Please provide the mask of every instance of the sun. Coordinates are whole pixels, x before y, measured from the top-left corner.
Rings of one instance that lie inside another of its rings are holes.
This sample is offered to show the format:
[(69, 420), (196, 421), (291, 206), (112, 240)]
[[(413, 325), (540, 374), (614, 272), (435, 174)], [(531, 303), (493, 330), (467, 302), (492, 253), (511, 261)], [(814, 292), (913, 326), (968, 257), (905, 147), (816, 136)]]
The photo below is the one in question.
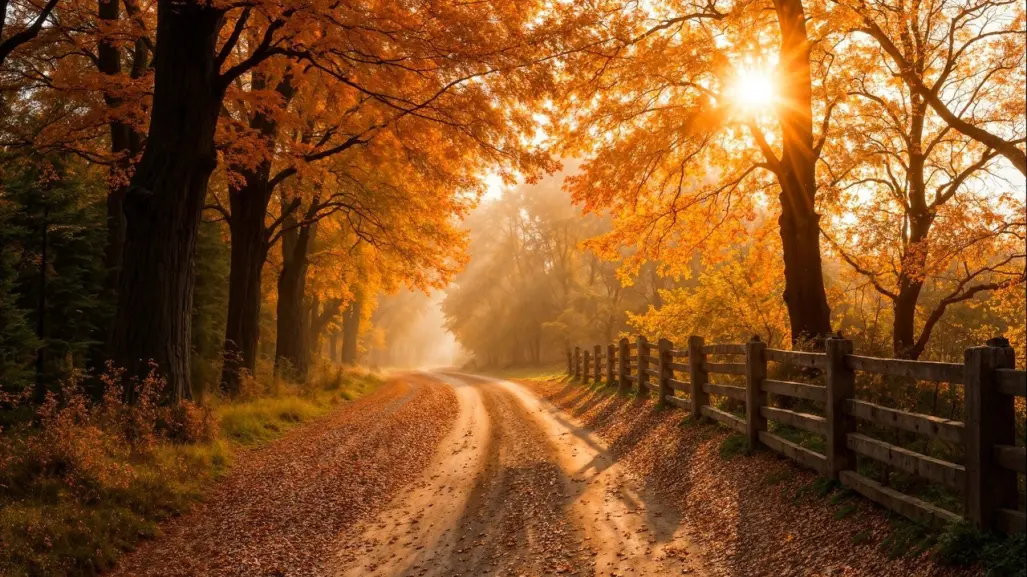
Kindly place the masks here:
[(732, 85), (731, 92), (732, 99), (742, 110), (757, 111), (771, 107), (777, 101), (776, 88), (771, 69), (763, 67), (747, 67), (737, 69)]

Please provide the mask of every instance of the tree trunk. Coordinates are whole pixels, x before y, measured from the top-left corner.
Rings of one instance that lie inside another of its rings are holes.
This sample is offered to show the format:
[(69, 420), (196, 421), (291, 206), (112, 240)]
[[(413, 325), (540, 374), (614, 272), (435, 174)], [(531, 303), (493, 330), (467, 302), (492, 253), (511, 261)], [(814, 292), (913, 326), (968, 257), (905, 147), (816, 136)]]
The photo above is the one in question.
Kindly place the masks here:
[(246, 175), (246, 185), (240, 188), (232, 187), (229, 191), (231, 211), (229, 226), (231, 237), (231, 256), (228, 309), (224, 348), (224, 361), (221, 381), (227, 393), (233, 396), (239, 392), (240, 378), (243, 371), (253, 374), (256, 367), (260, 326), (262, 272), (269, 248), (265, 228), (266, 201), (262, 201), (263, 190), (255, 190), (250, 182), (268, 182), (266, 178), (250, 180), (250, 175)]
[[(109, 293), (116, 294), (126, 226), (123, 211), (124, 198), (128, 188), (126, 183), (133, 159), (140, 151), (142, 136), (130, 125), (113, 119), (109, 124), (110, 146), (114, 162), (109, 171), (110, 183), (106, 202), (107, 216), (107, 244), (105, 248), (105, 261), (106, 271), (105, 287)], [(97, 68), (104, 76), (117, 77), (122, 73), (122, 60), (119, 48), (102, 36), (97, 47)], [(98, 0), (98, 17), (106, 27), (117, 27), (120, 17), (120, 0)], [(140, 38), (134, 51), (132, 67), (130, 74), (133, 79), (139, 77), (147, 68), (147, 49)], [(115, 110), (124, 104), (122, 100), (109, 92), (105, 92), (103, 97), (108, 110)]]
[(308, 252), (316, 234), (316, 223), (296, 225), (293, 218), (288, 218), (285, 226), (292, 229), (282, 236), (283, 266), (278, 280), (277, 335), (275, 369), (280, 373), (288, 364), (292, 372), (291, 376), (301, 382), (305, 381), (309, 367), (310, 352), (309, 333), (309, 317), (305, 301), (306, 276), (309, 265)]
[(811, 80), (808, 39), (801, 0), (774, 0), (782, 37), (780, 66), (784, 79), (781, 88), (782, 155), (778, 177), (782, 191), (780, 195), (781, 211), (779, 222), (783, 248), (785, 283), (784, 298), (789, 315), (793, 345), (810, 339), (819, 347), (830, 332), (830, 312), (823, 280), (820, 246), (819, 216), (815, 211), (816, 178), (815, 173), (816, 156), (813, 145)]
[(339, 331), (334, 331), (329, 334), (329, 357), (332, 362), (336, 364), (339, 362)]
[(915, 319), (918, 301), (924, 282), (924, 271), (927, 261), (926, 241), (933, 223), (933, 216), (928, 208), (925, 175), (925, 155), (923, 151), (922, 140), (926, 103), (920, 95), (914, 93), (910, 96), (912, 112), (909, 139), (909, 165), (907, 171), (908, 201), (902, 237), (904, 241), (902, 258), (898, 276), (898, 291), (893, 301), (893, 353), (897, 358), (918, 359), (923, 350), (922, 346), (918, 346), (915, 331)]
[(343, 315), (343, 338), (341, 360), (343, 364), (354, 365), (357, 363), (357, 348), (363, 304), (363, 296), (362, 292), (358, 290), (355, 295), (354, 301), (349, 304)]
[[(270, 181), (272, 158), (264, 158), (253, 168), (233, 166), (242, 179), (242, 185), (229, 185), (230, 216), (229, 221), (232, 248), (228, 312), (224, 349), (224, 362), (221, 380), (227, 392), (232, 396), (238, 392), (241, 370), (254, 373), (259, 339), (261, 301), (262, 271), (270, 245), (270, 236), (265, 223), (265, 218), (274, 187)], [(278, 122), (268, 115), (258, 111), (250, 118), (250, 128), (267, 141), (268, 150), (274, 150), (278, 132)], [(278, 85), (276, 89), (287, 104), (294, 92), (287, 76)], [(266, 77), (255, 71), (251, 76), (251, 92), (266, 89)]]
[(157, 363), (160, 371), (168, 380), (168, 394), (172, 401), (190, 397), (190, 373), (191, 325), (194, 276), (193, 265), (197, 233), (209, 178), (216, 165), (214, 134), (223, 97), (216, 61), (217, 42), (223, 13), (208, 3), (159, 1), (153, 102), (147, 143), (124, 200), (126, 223), (118, 303), (111, 341), (112, 360), (133, 375), (146, 373), (150, 359)]
[[(322, 335), (328, 326), (338, 315), (340, 311), (341, 303), (341, 299), (329, 299), (321, 305), (318, 298), (315, 295), (312, 299), (309, 329), (309, 339), (312, 346), (316, 346), (319, 353), (323, 354), (323, 348)], [(329, 358), (334, 361), (334, 352), (330, 348), (329, 353)], [(332, 332), (332, 337), (336, 332)]]

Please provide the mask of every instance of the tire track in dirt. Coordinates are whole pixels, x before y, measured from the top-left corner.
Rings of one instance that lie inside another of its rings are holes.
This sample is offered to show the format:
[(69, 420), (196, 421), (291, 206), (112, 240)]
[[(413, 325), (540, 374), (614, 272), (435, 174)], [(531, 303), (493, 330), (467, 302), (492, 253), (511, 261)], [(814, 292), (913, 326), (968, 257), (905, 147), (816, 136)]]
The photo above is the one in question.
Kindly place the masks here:
[(514, 575), (601, 575), (610, 577), (704, 573), (693, 548), (679, 529), (677, 516), (648, 492), (625, 481), (606, 449), (589, 433), (571, 423), (555, 408), (542, 402), (515, 383), (464, 374), (433, 374), (429, 375), (454, 387), (461, 402), (456, 428), (442, 444), (438, 455), (414, 489), (395, 499), (378, 519), (343, 537), (336, 573), (339, 577), (420, 577)]
[(357, 401), (340, 406), (329, 415), (298, 428), (276, 443), (238, 455), (231, 473), (219, 483), (205, 503), (163, 527), (164, 535), (125, 557), (114, 574), (176, 576), (197, 575), (300, 576), (325, 574), (324, 560), (335, 547), (340, 532), (362, 518), (374, 517), (403, 486), (415, 480), (431, 459), (456, 417), (457, 403), (452, 388), (414, 375), (392, 379), (376, 392)]

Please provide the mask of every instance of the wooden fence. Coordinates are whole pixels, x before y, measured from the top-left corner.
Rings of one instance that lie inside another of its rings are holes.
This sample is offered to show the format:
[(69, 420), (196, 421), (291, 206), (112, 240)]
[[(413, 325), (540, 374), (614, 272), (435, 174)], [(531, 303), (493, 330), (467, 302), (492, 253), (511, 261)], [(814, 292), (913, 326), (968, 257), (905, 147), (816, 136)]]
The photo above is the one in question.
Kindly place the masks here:
[[(1014, 369), (1014, 353), (1005, 339), (993, 339), (985, 346), (966, 349), (963, 364), (877, 358), (854, 355), (852, 340), (829, 338), (822, 353), (770, 349), (756, 338), (745, 344), (705, 344), (701, 336), (689, 336), (686, 347), (676, 348), (670, 340), (660, 339), (655, 345), (640, 335), (633, 342), (625, 338), (617, 344), (567, 351), (568, 374), (587, 382), (603, 382), (618, 387), (622, 393), (655, 394), (661, 405), (671, 405), (690, 411), (693, 418), (706, 417), (746, 436), (751, 447), (764, 445), (886, 507), (920, 523), (936, 527), (968, 519), (976, 528), (1008, 532), (1025, 531), (1025, 512), (1018, 510), (1018, 474), (1024, 474), (1027, 457), (1024, 446), (1015, 446), (1015, 398), (1027, 395), (1027, 373)], [(856, 372), (964, 385), (965, 423), (886, 407), (855, 398)], [(964, 498), (962, 516), (893, 489), (856, 472), (857, 455), (962, 492)], [(941, 440), (963, 448), (964, 462), (960, 464), (938, 459), (856, 432), (860, 421)], [(768, 431), (768, 420), (826, 437), (825, 454), (815, 452)], [(801, 368), (825, 376), (826, 386), (767, 378), (768, 363)], [(824, 407), (823, 417), (768, 405), (768, 394), (808, 400)], [(745, 418), (710, 405), (710, 394), (723, 396), (745, 406)], [(743, 376), (745, 387), (710, 383), (710, 373)]]

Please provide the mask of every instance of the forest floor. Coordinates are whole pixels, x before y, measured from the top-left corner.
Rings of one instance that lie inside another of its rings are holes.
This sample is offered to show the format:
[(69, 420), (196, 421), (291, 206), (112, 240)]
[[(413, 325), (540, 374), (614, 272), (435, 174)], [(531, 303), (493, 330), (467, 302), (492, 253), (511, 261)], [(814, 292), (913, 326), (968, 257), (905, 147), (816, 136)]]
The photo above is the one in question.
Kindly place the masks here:
[(343, 577), (542, 575), (629, 577), (673, 575), (721, 576), (778, 575), (956, 575), (921, 556), (890, 560), (877, 545), (889, 529), (885, 517), (865, 503), (800, 497), (815, 477), (766, 453), (726, 460), (719, 453), (725, 433), (709, 425), (681, 426), (682, 412), (656, 409), (653, 405), (549, 378), (519, 383), (456, 373), (399, 374), (374, 393), (243, 457), (205, 505), (166, 526), (165, 535), (124, 558), (118, 575), (329, 575)]

